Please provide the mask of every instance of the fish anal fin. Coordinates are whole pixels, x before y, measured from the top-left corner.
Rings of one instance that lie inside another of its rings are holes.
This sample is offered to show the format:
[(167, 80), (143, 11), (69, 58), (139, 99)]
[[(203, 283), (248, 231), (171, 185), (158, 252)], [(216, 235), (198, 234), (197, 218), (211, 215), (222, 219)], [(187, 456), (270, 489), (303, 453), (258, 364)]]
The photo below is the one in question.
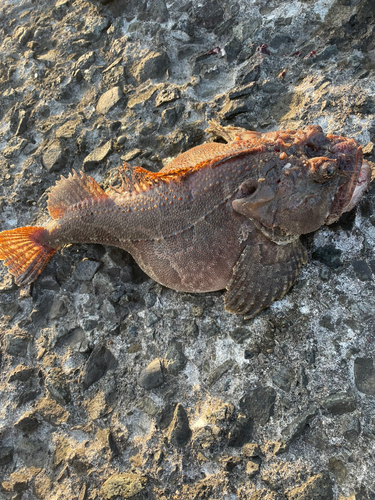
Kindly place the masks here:
[(259, 311), (268, 307), (275, 301), (283, 297), (295, 282), (301, 268), (307, 261), (307, 253), (298, 239), (286, 245), (277, 245), (257, 232), (254, 241), (247, 245), (243, 251), (233, 270), (233, 275), (227, 286), (227, 292), (225, 298), (225, 307), (229, 312), (245, 315), (245, 320), (254, 317)]
[(57, 250), (57, 248), (52, 248), (47, 244), (49, 233), (47, 230), (41, 227), (22, 227), (16, 229), (0, 232), (0, 260), (4, 260), (4, 264), (8, 267), (10, 273), (15, 276), (16, 283), (20, 285), (24, 285), (32, 283), (39, 275)]
[(69, 208), (79, 203), (91, 199), (91, 200), (108, 197), (107, 195), (95, 180), (81, 172), (79, 176), (73, 169), (73, 174), (69, 174), (67, 178), (61, 176), (61, 178), (52, 189), (48, 197), (47, 205), (50, 216), (54, 219), (61, 219)]

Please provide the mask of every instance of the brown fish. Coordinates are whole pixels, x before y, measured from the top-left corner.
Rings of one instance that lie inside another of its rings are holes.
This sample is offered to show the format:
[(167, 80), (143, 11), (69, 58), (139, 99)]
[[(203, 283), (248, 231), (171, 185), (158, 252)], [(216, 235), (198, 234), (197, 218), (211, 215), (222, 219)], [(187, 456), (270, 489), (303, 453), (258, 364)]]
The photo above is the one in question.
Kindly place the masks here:
[(228, 311), (252, 317), (285, 294), (293, 284), (307, 258), (306, 252), (299, 240), (299, 236), (336, 221), (342, 213), (351, 210), (363, 195), (371, 180), (371, 168), (363, 161), (361, 148), (355, 140), (335, 135), (325, 135), (319, 126), (309, 126), (302, 130), (275, 131), (263, 134), (233, 127), (223, 127), (212, 121), (208, 131), (225, 139), (227, 143), (206, 143), (180, 155), (157, 173), (125, 165), (118, 170), (123, 183), (120, 189), (111, 187), (105, 191), (91, 178), (82, 173), (60, 178), (48, 197), (48, 211), (53, 220), (45, 227), (26, 227), (0, 232), (0, 257), (21, 286), (34, 281), (59, 247), (69, 243), (96, 243), (117, 246), (130, 252), (142, 269), (156, 281), (175, 290), (191, 292), (207, 292), (226, 288), (225, 305)]

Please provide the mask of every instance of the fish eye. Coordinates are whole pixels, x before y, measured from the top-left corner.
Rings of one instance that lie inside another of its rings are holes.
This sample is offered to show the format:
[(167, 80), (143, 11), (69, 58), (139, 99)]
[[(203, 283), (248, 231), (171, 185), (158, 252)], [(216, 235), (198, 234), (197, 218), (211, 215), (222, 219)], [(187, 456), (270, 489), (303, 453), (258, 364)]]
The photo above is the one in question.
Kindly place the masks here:
[(324, 157), (314, 158), (309, 161), (310, 167), (310, 172), (315, 182), (319, 183), (323, 183), (327, 182), (333, 178), (334, 178), (337, 172), (337, 161)]

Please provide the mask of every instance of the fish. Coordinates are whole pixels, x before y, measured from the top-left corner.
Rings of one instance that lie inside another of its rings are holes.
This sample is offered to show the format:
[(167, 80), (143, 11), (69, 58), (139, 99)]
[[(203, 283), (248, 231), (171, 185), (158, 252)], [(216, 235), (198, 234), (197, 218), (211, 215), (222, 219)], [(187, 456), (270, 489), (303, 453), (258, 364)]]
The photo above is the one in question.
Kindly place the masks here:
[(206, 142), (179, 155), (157, 173), (125, 164), (117, 169), (121, 185), (104, 190), (94, 179), (81, 172), (62, 177), (50, 191), (47, 206), (51, 220), (45, 227), (29, 226), (0, 232), (0, 257), (19, 286), (28, 285), (35, 281), (57, 250), (69, 243), (96, 243), (118, 247), (130, 253), (146, 274), (159, 283), (177, 291), (203, 293), (226, 289), (224, 301), (226, 311), (251, 318), (287, 293), (307, 260), (307, 253), (300, 240), (300, 236), (317, 230), (322, 226), (331, 224), (357, 204), (370, 184), (372, 168), (363, 158), (361, 146), (354, 139), (325, 133), (320, 126), (310, 125), (298, 130), (281, 130), (263, 133), (223, 125), (211, 120), (207, 132), (226, 142)]

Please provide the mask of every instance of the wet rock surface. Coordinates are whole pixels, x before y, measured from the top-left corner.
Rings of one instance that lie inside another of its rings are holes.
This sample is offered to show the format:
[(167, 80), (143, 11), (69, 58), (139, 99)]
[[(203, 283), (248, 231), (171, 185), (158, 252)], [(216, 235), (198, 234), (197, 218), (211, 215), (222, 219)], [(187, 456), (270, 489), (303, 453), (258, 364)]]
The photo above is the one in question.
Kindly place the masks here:
[[(90, 500), (125, 498), (158, 500), (219, 498), (224, 500), (371, 499), (375, 496), (373, 458), (375, 450), (375, 320), (375, 187), (371, 188), (357, 207), (334, 224), (302, 238), (310, 258), (291, 292), (249, 322), (224, 312), (222, 293), (187, 294), (170, 291), (150, 280), (124, 251), (98, 245), (68, 245), (58, 252), (35, 284), (20, 290), (1, 265), (0, 274), (0, 499), (76, 498)], [(84, 169), (105, 187), (121, 183), (115, 169), (124, 161), (156, 172), (174, 156), (211, 138), (204, 133), (211, 118), (228, 125), (263, 131), (320, 124), (325, 132), (340, 133), (360, 141), (367, 161), (375, 162), (374, 7), (373, 0), (281, 1), (202, 1), (42, 0), (38, 2), (3, 0), (0, 6), (0, 230), (45, 223), (47, 192), (61, 176)]]

